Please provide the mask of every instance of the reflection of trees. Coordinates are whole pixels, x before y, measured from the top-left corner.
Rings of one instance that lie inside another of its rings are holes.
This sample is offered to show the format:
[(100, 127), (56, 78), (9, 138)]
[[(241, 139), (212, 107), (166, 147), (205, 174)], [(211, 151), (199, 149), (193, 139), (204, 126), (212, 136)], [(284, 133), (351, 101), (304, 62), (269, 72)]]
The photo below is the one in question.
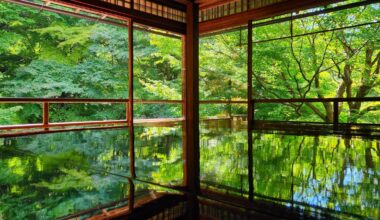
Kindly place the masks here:
[(293, 203), (294, 199), (294, 166), (299, 157), (300, 157), (301, 149), (305, 140), (305, 137), (303, 137), (298, 147), (297, 153), (291, 164), (291, 185), (290, 190), (291, 200)]
[(380, 192), (374, 182), (378, 178), (379, 158), (375, 151), (376, 141), (345, 138), (342, 142), (339, 138), (322, 136), (318, 137), (280, 135), (259, 133), (254, 135), (254, 167), (255, 193), (264, 196), (287, 200), (297, 206), (302, 203), (323, 207), (349, 214), (376, 217), (376, 210), (379, 205), (378, 197)]
[(233, 193), (244, 194), (248, 191), (248, 176), (247, 157), (248, 149), (247, 144), (246, 131), (242, 130), (234, 131), (232, 133), (232, 128), (226, 129), (225, 125), (207, 128), (206, 130), (205, 126), (201, 127), (201, 139), (200, 137), (201, 153), (200, 163), (201, 171), (201, 181), (207, 186), (215, 187), (217, 188), (226, 190)]
[(77, 165), (68, 163), (68, 162), (73, 155), (60, 153), (52, 155), (37, 156), (24, 152), (0, 147), (0, 198), (1, 202), (0, 211), (4, 219), (52, 219), (78, 211), (96, 206), (101, 203), (108, 202), (124, 196), (123, 188), (126, 183), (119, 179), (92, 173), (86, 169), (78, 169)]
[(137, 178), (151, 181), (156, 183), (172, 185), (181, 184), (183, 179), (182, 146), (182, 132), (180, 126), (176, 126), (172, 127), (136, 127), (135, 132), (136, 137), (135, 144)]
[[(94, 207), (101, 203), (106, 203), (120, 199), (128, 194), (126, 179), (97, 173), (109, 172), (127, 176), (129, 171), (128, 145), (128, 131), (124, 129), (115, 129), (111, 130), (99, 130), (76, 132), (69, 132), (0, 139), (0, 199), (2, 203), (0, 211), (6, 220), (8, 215), (16, 219), (29, 219), (36, 215), (54, 218), (73, 212)], [(170, 128), (137, 128), (136, 150), (137, 164), (140, 169), (139, 177), (163, 184), (180, 184), (183, 178), (182, 147), (182, 134), (178, 127)], [(14, 211), (19, 209), (23, 211), (18, 214)]]
[[(323, 136), (295, 136), (265, 133), (255, 133), (253, 137), (254, 141), (254, 181), (256, 194), (270, 198), (285, 200), (297, 207), (303, 204), (307, 204), (324, 207), (334, 210), (338, 207), (340, 211), (367, 216), (373, 216), (379, 204), (378, 197), (380, 192), (375, 182), (379, 179), (379, 142), (347, 137), (343, 138)], [(27, 201), (37, 201), (44, 200), (46, 207), (52, 209), (60, 204), (65, 204), (56, 209), (62, 210), (84, 201), (77, 199), (79, 194), (95, 200), (100, 197), (114, 200), (115, 196), (126, 193), (118, 180), (93, 174), (86, 169), (79, 170), (75, 168), (78, 164), (101, 168), (114, 172), (120, 172), (128, 169), (127, 165), (129, 161), (125, 157), (123, 162), (118, 161), (120, 155), (128, 156), (125, 136), (127, 132), (123, 130), (83, 132), (77, 134), (57, 134), (1, 140), (0, 155), (1, 201), (7, 201), (7, 207), (15, 206), (17, 201), (29, 212), (35, 212), (32, 206), (25, 205)], [(230, 131), (219, 128), (215, 132), (210, 129), (202, 129), (201, 144), (201, 176), (206, 184), (213, 183), (236, 194), (243, 194), (248, 191), (247, 174), (247, 154), (246, 131)], [(141, 128), (136, 130), (136, 150), (141, 177), (165, 184), (178, 183), (182, 178), (182, 134), (180, 130), (164, 128), (152, 129)], [(54, 199), (45, 201), (42, 195), (54, 190)], [(41, 156), (29, 156), (32, 152)], [(19, 195), (25, 195), (25, 201)], [(109, 194), (109, 190), (115, 193)]]

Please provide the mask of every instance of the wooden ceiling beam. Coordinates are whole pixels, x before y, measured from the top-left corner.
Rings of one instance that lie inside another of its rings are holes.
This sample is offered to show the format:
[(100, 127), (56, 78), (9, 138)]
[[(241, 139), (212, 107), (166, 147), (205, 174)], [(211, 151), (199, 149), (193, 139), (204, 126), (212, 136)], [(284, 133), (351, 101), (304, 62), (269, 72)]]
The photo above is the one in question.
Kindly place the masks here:
[(166, 6), (171, 8), (176, 9), (183, 12), (186, 12), (186, 5), (182, 3), (176, 1), (160, 0), (148, 0), (148, 1), (158, 4)]
[(200, 10), (202, 10), (216, 7), (233, 2), (239, 1), (237, 0), (197, 0), (196, 3), (198, 3), (200, 8)]
[(251, 20), (256, 20), (268, 18), (276, 16), (283, 14), (306, 9), (325, 5), (342, 1), (343, 0), (302, 0), (304, 1), (296, 0), (289, 0), (287, 1), (278, 3), (260, 8), (250, 10), (245, 12), (219, 18), (202, 22), (199, 25), (200, 31), (199, 29), (200, 34), (205, 34), (221, 30), (240, 26), (245, 25)]
[(187, 6), (188, 5), (193, 3), (193, 1), (191, 0), (173, 0), (176, 2)]
[(134, 19), (132, 20), (137, 23), (168, 31), (173, 32), (179, 34), (186, 34), (186, 24), (176, 21), (154, 15), (116, 5), (101, 1), (85, 0), (54, 0), (54, 2), (61, 3), (69, 4), (76, 7), (83, 8), (89, 11), (93, 11), (98, 13), (111, 14), (122, 17)]

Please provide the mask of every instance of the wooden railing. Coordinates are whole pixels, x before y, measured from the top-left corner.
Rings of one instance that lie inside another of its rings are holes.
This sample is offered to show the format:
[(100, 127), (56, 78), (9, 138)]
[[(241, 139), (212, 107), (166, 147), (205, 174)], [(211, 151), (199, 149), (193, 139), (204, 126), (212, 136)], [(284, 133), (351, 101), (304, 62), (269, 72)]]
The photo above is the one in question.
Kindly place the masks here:
[(201, 99), (200, 104), (247, 104), (247, 101), (245, 100), (237, 100), (239, 101), (235, 100), (202, 100)]
[(142, 100), (136, 99), (135, 98), (134, 103), (139, 104), (183, 104), (183, 101), (181, 100)]
[[(253, 112), (255, 112), (255, 104), (260, 103), (275, 103), (279, 104), (290, 103), (326, 103), (328, 102), (333, 103), (333, 121), (332, 123), (336, 128), (339, 124), (339, 103), (346, 102), (375, 102), (380, 101), (380, 97), (367, 97), (363, 98), (306, 98), (284, 99), (256, 99), (252, 100)], [(253, 115), (253, 122), (255, 121), (254, 114)]]
[[(128, 109), (129, 99), (94, 99), (72, 98), (0, 98), (0, 104), (8, 103), (9, 104), (42, 104), (42, 123), (30, 124), (6, 125), (0, 125), (0, 129), (5, 130), (19, 129), (36, 128), (46, 128), (55, 127), (76, 126), (101, 125), (123, 124), (128, 123)], [(113, 104), (115, 103), (120, 103), (125, 104), (125, 119), (117, 120), (86, 121), (72, 122), (51, 122), (50, 119), (49, 108), (50, 104)], [(275, 103), (279, 104), (290, 103), (324, 103), (329, 102), (333, 103), (333, 122), (334, 126), (339, 126), (339, 103), (346, 102), (375, 102), (380, 101), (380, 97), (368, 97), (364, 98), (306, 98), (284, 99), (252, 99), (253, 113), (255, 110), (255, 105), (259, 103)], [(139, 104), (183, 104), (183, 100), (134, 100), (134, 103)], [(199, 104), (247, 104), (248, 100), (240, 100), (236, 101), (230, 100), (201, 100)], [(254, 114), (253, 115), (253, 122), (255, 121)]]
[[(380, 97), (365, 97), (363, 98), (305, 98), (283, 99), (252, 99), (252, 112), (253, 110), (252, 122), (256, 122), (254, 113), (257, 108), (256, 104), (263, 103), (279, 104), (292, 103), (329, 103), (327, 102), (333, 103), (333, 121), (326, 124), (332, 124), (337, 127), (340, 124), (344, 124), (339, 122), (339, 113), (341, 110), (340, 103), (347, 102), (345, 103), (356, 102), (380, 102)], [(202, 100), (198, 103), (203, 104), (246, 104), (249, 102), (246, 100)], [(307, 121), (303, 123), (311, 123)], [(285, 121), (280, 121), (283, 122)]]
[[(0, 98), (0, 103), (31, 104), (42, 104), (42, 123), (30, 124), (8, 125), (0, 125), (0, 129), (5, 130), (19, 129), (38, 128), (43, 128), (47, 129), (53, 127), (76, 126), (100, 125), (123, 124), (128, 123), (128, 107), (129, 99), (90, 99), (60, 98)], [(69, 122), (50, 122), (50, 116), (49, 105), (52, 104), (113, 104), (116, 103), (120, 103), (125, 104), (126, 115), (125, 119), (119, 120), (111, 120), (91, 121)]]

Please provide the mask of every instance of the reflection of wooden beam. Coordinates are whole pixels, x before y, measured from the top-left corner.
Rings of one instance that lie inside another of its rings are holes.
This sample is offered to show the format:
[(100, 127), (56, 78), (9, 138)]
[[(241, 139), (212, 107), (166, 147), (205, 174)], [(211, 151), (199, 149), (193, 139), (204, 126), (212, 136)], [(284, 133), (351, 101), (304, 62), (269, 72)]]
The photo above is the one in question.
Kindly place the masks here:
[(245, 12), (219, 18), (203, 22), (200, 23), (200, 33), (203, 34), (209, 33), (215, 31), (226, 29), (243, 25), (246, 25), (249, 20), (257, 20), (271, 17), (295, 11), (302, 10), (309, 8), (321, 6), (341, 1), (342, 0), (305, 0), (301, 1), (297, 0), (287, 0), (289, 1), (282, 2), (268, 6), (256, 9), (253, 9)]
[(41, 123), (34, 124), (30, 124), (10, 125), (0, 126), (0, 130), (13, 130), (24, 129), (41, 128), (45, 128), (64, 127), (76, 127), (80, 126), (97, 125), (106, 125), (125, 124), (127, 120), (105, 120), (103, 121), (92, 121), (72, 122), (63, 122), (49, 123), (48, 125)]

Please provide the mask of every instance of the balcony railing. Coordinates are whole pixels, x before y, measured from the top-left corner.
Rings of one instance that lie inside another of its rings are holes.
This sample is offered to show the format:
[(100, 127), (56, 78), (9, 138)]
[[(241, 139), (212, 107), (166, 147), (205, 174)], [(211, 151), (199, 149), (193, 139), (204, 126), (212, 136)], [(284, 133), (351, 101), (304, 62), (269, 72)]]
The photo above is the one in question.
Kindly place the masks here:
[[(94, 99), (72, 98), (0, 98), (0, 104), (42, 104), (42, 123), (10, 125), (0, 125), (0, 130), (26, 129), (31, 128), (42, 128), (46, 129), (55, 127), (76, 126), (103, 125), (128, 124), (129, 122), (128, 115), (130, 114), (128, 111), (129, 99)], [(114, 103), (125, 104), (125, 119), (117, 120), (82, 121), (66, 122), (51, 122), (49, 108), (50, 104), (116, 104)], [(332, 124), (336, 127), (343, 123), (339, 122), (340, 103), (347, 102), (376, 102), (380, 101), (380, 97), (367, 97), (365, 98), (306, 98), (284, 99), (256, 99), (252, 100), (253, 112), (255, 112), (256, 105), (260, 103), (285, 104), (286, 103), (326, 103), (328, 102), (333, 103), (333, 122), (328, 124)], [(183, 100), (134, 100), (134, 103), (139, 104), (183, 104)], [(199, 104), (248, 104), (246, 100), (233, 101), (229, 100), (201, 100)], [(253, 122), (260, 121), (255, 119), (254, 114), (253, 115)]]
[[(333, 119), (331, 123), (325, 123), (328, 124), (333, 124), (335, 129), (336, 128), (341, 124), (348, 124), (339, 122), (340, 104), (346, 102), (346, 103), (359, 102), (376, 102), (380, 101), (380, 97), (366, 97), (364, 98), (305, 98), (283, 99), (256, 99), (252, 100), (253, 110), (254, 113), (255, 111), (255, 105), (259, 103), (283, 104), (288, 103), (333, 103)], [(254, 115), (253, 116), (253, 122), (255, 122), (256, 121)], [(303, 122), (306, 123), (311, 123), (309, 122)]]
[[(5, 130), (22, 129), (35, 128), (39, 128), (48, 129), (53, 127), (76, 126), (102, 125), (124, 124), (129, 122), (128, 117), (128, 99), (85, 99), (63, 98), (0, 98), (0, 104), (13, 104), (11, 103), (19, 104), (42, 104), (42, 123), (27, 124), (9, 125), (0, 125), (0, 129)], [(52, 104), (114, 104), (119, 103), (125, 104), (125, 119), (117, 120), (86, 121), (68, 122), (51, 122), (50, 117), (49, 105)]]

